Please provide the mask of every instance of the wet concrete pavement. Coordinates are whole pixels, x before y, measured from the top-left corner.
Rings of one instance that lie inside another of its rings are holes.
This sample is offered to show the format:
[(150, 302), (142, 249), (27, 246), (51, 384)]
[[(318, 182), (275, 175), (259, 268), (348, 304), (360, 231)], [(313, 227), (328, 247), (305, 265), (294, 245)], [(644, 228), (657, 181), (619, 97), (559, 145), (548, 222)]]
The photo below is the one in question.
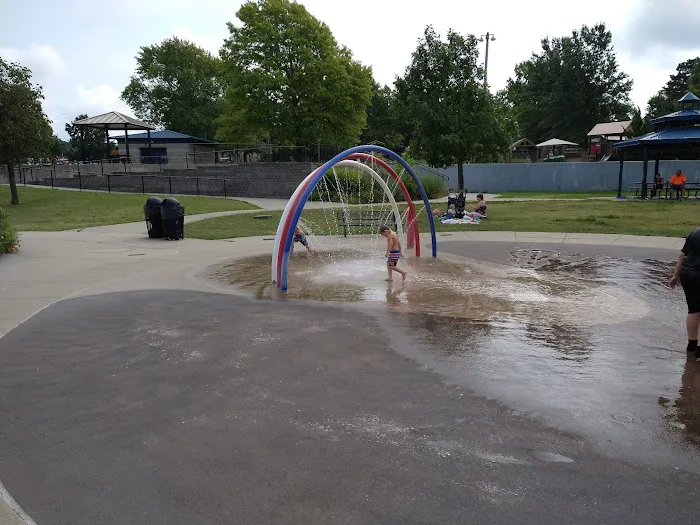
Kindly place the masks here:
[(306, 523), (696, 523), (698, 476), (680, 470), (645, 466), (600, 455), (587, 441), (473, 394), (391, 350), (409, 343), (413, 336), (396, 328), (390, 311), (363, 313), (351, 308), (310, 305), (292, 301), (258, 301), (226, 295), (161, 290), (106, 294), (68, 300), (46, 309), (0, 340), (0, 419), (8, 423), (0, 426), (0, 470), (9, 491), (38, 523), (218, 523), (251, 522)]
[[(8, 330), (39, 309), (71, 294), (76, 298), (50, 305), (0, 340), (0, 476), (8, 491), (37, 523), (227, 523), (236, 522), (339, 523), (477, 523), (695, 523), (698, 496), (700, 369), (684, 360), (682, 295), (665, 289), (669, 261), (677, 255), (677, 239), (599, 239), (611, 246), (558, 242), (518, 242), (517, 234), (495, 233), (489, 243), (482, 231), (440, 239), (440, 258), (412, 264), (408, 286), (386, 286), (381, 257), (359, 258), (342, 269), (299, 254), (293, 258), (291, 292), (284, 300), (254, 300), (269, 295), (252, 271), (244, 291), (222, 284), (205, 265), (250, 264), (242, 256), (265, 254), (257, 270), (269, 281), (269, 240), (150, 242), (125, 233), (85, 232), (26, 235), (22, 253), (2, 261), (0, 299)], [(336, 301), (319, 303), (314, 278), (326, 287), (332, 282)]]
[[(684, 304), (682, 293), (669, 291), (666, 284), (678, 252), (669, 249), (541, 243), (455, 242), (441, 242), (442, 258), (401, 261), (411, 271), (408, 283), (385, 284), (381, 260), (372, 252), (355, 251), (316, 253), (311, 259), (301, 254), (292, 260), (288, 298), (351, 303), (361, 310), (390, 311), (397, 333), (409, 333), (412, 339), (395, 350), (442, 375), (454, 383), (566, 431), (587, 437), (603, 454), (699, 473), (700, 407), (686, 400), (696, 398), (691, 386), (681, 387), (681, 376), (691, 377), (697, 364), (685, 363)], [(218, 270), (209, 277), (223, 279), (249, 290), (259, 298), (274, 297), (266, 257), (260, 256)], [(446, 258), (445, 252), (459, 257)]]

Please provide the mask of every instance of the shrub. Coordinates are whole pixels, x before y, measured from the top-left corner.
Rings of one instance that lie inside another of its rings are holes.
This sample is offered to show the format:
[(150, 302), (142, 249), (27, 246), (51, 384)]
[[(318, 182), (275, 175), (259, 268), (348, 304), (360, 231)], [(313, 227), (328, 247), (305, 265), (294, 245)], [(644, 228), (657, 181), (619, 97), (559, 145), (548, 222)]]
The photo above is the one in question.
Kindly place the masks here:
[(421, 176), (420, 179), (422, 184), (429, 199), (433, 199), (437, 198), (442, 197), (446, 194), (446, 186), (444, 181), (440, 177), (432, 175)]
[(19, 241), (17, 233), (11, 226), (9, 223), (9, 218), (6, 212), (0, 207), (0, 255), (5, 253), (17, 251), (19, 245)]

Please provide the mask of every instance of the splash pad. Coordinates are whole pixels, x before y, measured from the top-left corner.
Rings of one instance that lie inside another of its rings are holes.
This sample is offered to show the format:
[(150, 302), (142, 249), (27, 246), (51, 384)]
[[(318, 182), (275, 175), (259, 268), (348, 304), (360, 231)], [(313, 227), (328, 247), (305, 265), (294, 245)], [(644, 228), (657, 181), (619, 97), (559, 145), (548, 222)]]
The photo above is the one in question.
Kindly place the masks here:
[[(377, 204), (390, 206), (386, 217), (393, 216), (400, 238), (406, 237), (404, 247), (415, 247), (415, 256), (420, 258), (420, 244), (418, 222), (418, 216), (409, 191), (402, 179), (403, 174), (407, 172), (422, 198), (430, 229), (433, 258), (437, 256), (437, 245), (434, 221), (427, 194), (419, 178), (409, 164), (399, 155), (389, 149), (373, 145), (364, 145), (347, 149), (309, 174), (296, 189), (286, 206), (278, 226), (273, 249), (271, 269), (271, 279), (281, 291), (287, 291), (289, 263), (295, 229), (299, 223), (301, 215), (307, 202), (315, 191), (321, 200), (324, 183), (329, 204), (334, 201), (342, 209), (348, 210), (353, 205), (351, 195), (347, 190), (343, 192), (341, 181), (336, 171), (336, 167), (370, 175), (372, 184), (376, 182), (382, 191), (382, 201)], [(398, 207), (394, 194), (387, 181), (392, 181), (395, 190), (399, 190), (407, 204), (405, 236), (403, 226), (404, 221)], [(332, 200), (327, 175), (333, 174), (330, 185), (335, 181), (334, 193), (337, 199)], [(389, 162), (395, 162), (401, 169), (401, 174), (397, 174)], [(387, 176), (386, 181), (374, 168), (381, 168)], [(358, 188), (358, 201), (363, 192)], [(368, 195), (374, 195), (373, 185)], [(375, 203), (365, 203), (374, 208)], [(388, 158), (388, 162), (377, 155)], [(358, 202), (356, 206), (362, 206), (362, 202)]]

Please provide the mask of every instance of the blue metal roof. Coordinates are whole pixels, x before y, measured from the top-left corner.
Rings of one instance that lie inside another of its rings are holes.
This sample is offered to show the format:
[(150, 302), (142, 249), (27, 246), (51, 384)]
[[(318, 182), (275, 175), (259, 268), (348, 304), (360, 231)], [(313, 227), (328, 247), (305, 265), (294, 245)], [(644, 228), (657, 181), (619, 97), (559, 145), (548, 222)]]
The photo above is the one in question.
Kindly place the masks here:
[(689, 91), (688, 93), (681, 98), (678, 102), (681, 103), (696, 102), (700, 101), (700, 99), (696, 95)]
[(700, 110), (694, 109), (681, 109), (681, 110), (656, 118), (651, 121), (652, 126), (668, 122), (696, 122), (700, 123)]
[[(152, 141), (182, 142), (193, 143), (215, 143), (217, 142), (203, 138), (168, 130), (151, 131), (150, 136)], [(130, 142), (138, 142), (145, 141), (149, 138), (147, 133), (139, 133), (135, 134), (130, 134), (128, 138)], [(117, 137), (110, 137), (120, 142), (125, 142), (125, 136), (119, 136)]]
[(669, 144), (700, 144), (700, 127), (691, 127), (687, 128), (674, 128), (657, 131), (614, 144), (613, 147), (617, 149), (621, 148), (639, 146), (655, 146)]

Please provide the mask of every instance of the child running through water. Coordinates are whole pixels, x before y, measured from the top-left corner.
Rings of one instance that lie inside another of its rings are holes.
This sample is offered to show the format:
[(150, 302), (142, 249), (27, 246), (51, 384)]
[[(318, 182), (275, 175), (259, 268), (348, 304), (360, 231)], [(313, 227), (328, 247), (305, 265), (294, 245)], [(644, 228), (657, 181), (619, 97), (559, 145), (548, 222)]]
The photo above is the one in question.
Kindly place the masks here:
[(298, 242), (302, 244), (307, 250), (310, 256), (312, 254), (312, 250), (309, 244), (308, 240), (298, 224), (296, 225), (294, 234), (292, 246), (292, 254), (294, 249), (294, 245)]
[(398, 235), (390, 229), (389, 225), (382, 225), (379, 230), (379, 233), (387, 239), (387, 248), (386, 252), (388, 277), (387, 281), (393, 281), (392, 272), (395, 271), (402, 275), (402, 281), (406, 281), (407, 272), (402, 270), (397, 267), (398, 262), (401, 256), (401, 244)]

